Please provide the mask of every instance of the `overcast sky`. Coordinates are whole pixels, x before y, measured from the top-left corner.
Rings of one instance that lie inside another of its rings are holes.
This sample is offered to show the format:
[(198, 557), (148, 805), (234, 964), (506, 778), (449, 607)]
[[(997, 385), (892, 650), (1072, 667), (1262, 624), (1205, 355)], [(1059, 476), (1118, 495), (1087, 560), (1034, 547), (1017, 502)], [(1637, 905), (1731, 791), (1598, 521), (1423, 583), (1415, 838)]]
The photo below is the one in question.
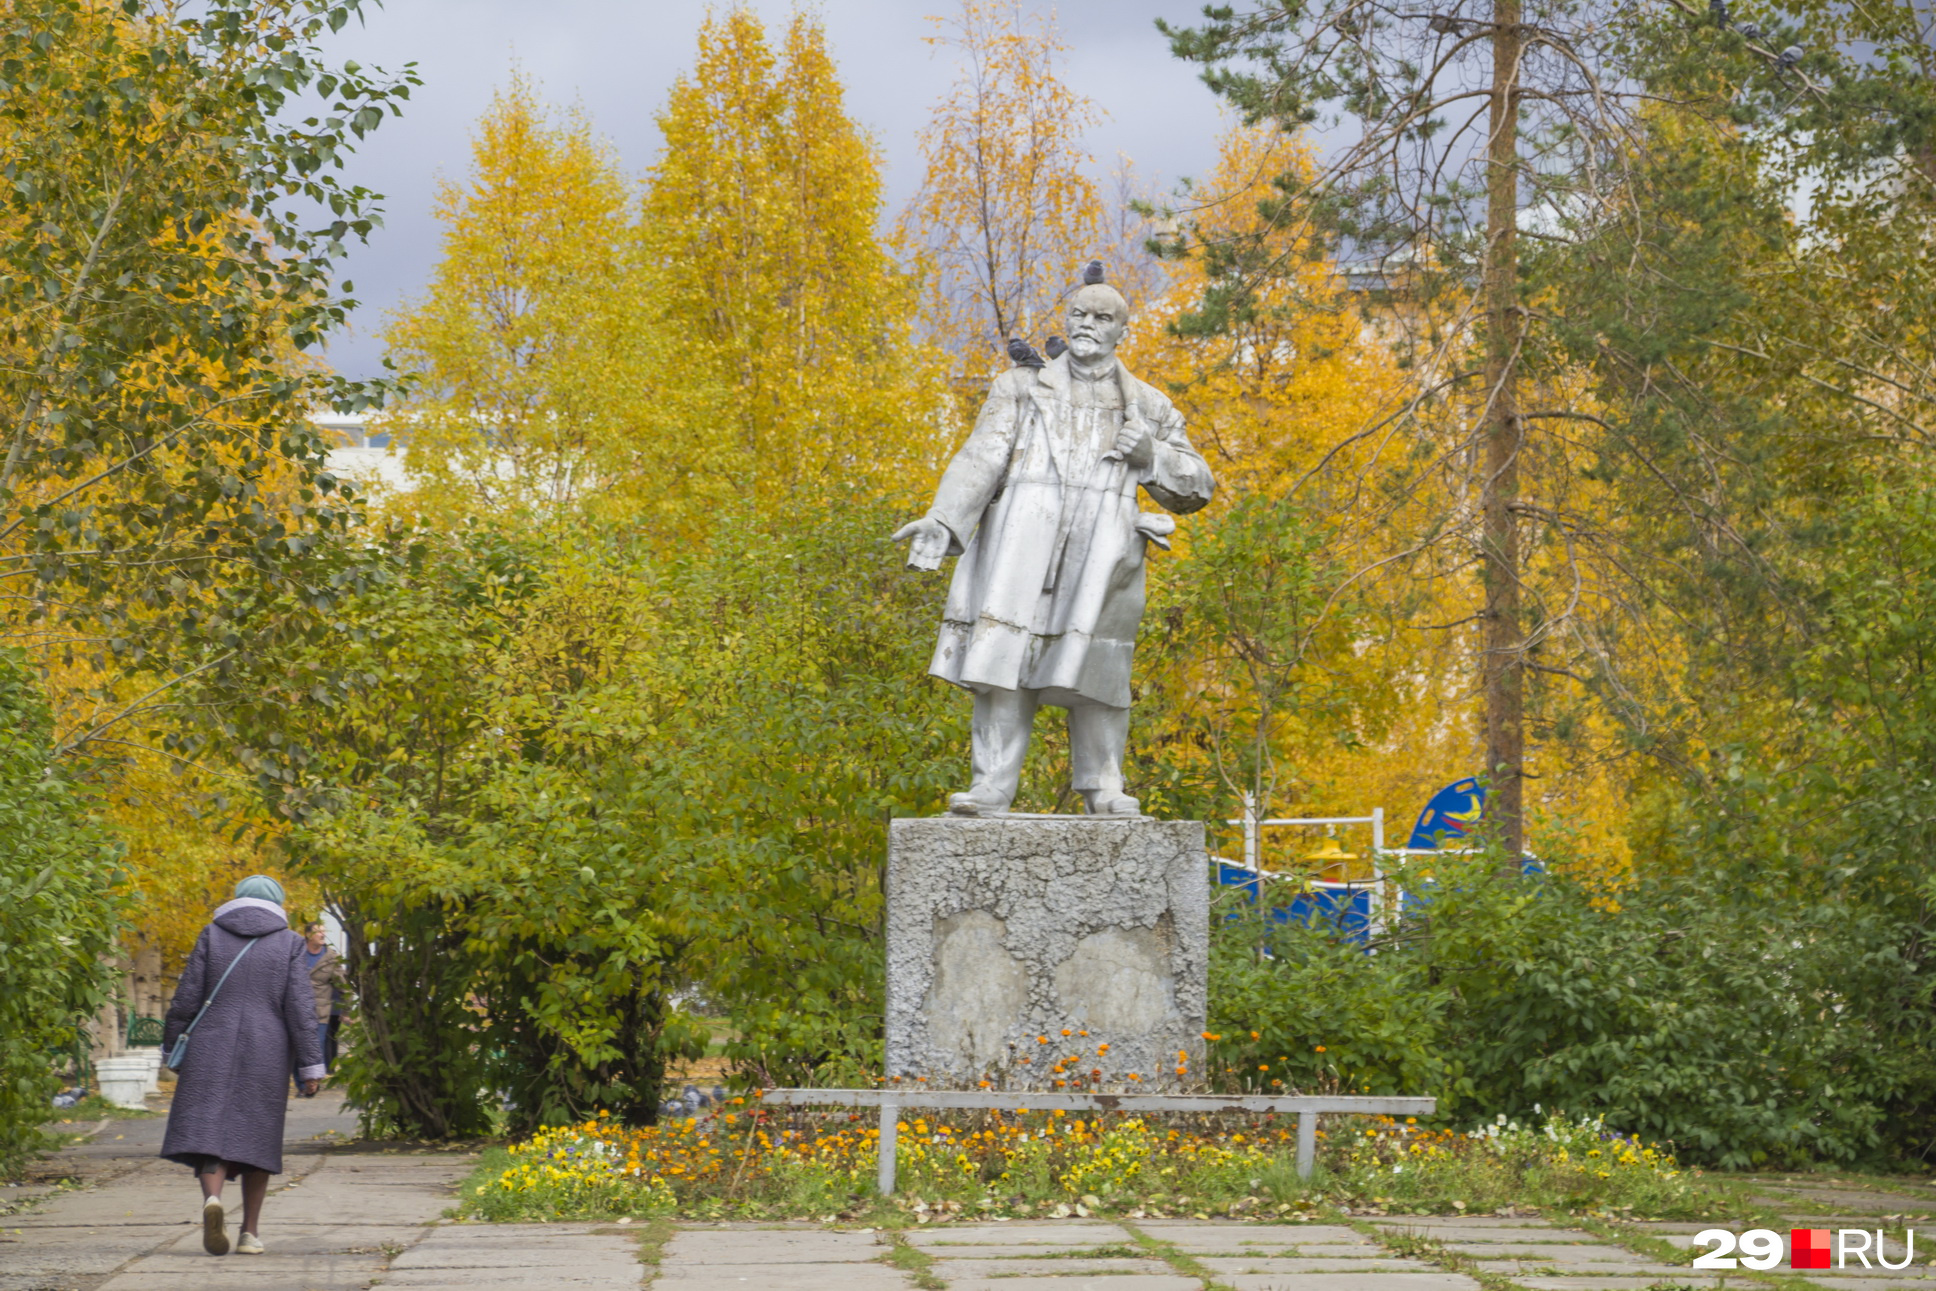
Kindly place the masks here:
[[(390, 0), (360, 29), (349, 27), (333, 47), (338, 56), (390, 69), (415, 61), (424, 80), (402, 118), (386, 122), (350, 161), (349, 179), (387, 195), (386, 226), (348, 258), (346, 272), (364, 305), (354, 333), (337, 339), (327, 357), (346, 375), (363, 377), (379, 371), (381, 350), (375, 335), (383, 315), (421, 291), (437, 256), (439, 233), (431, 214), (436, 180), (465, 175), (473, 124), (515, 66), (525, 71), (548, 100), (585, 107), (635, 177), (651, 164), (661, 143), (653, 120), (673, 80), (691, 61), (696, 31), (710, 6), (701, 0)], [(1220, 120), (1216, 102), (1189, 66), (1172, 59), (1152, 20), (1159, 15), (1186, 22), (1200, 11), (1200, 0), (1067, 0), (1055, 9), (1070, 50), (1065, 79), (1108, 113), (1087, 142), (1104, 167), (1121, 151), (1163, 184), (1207, 170)], [(953, 71), (947, 53), (928, 49), (925, 14), (945, 9), (944, 0), (825, 0), (819, 5), (856, 119), (873, 132), (886, 154), (889, 209), (898, 210), (920, 182), (915, 135)], [(784, 23), (793, 6), (785, 0), (753, 0), (747, 5), (774, 26)]]

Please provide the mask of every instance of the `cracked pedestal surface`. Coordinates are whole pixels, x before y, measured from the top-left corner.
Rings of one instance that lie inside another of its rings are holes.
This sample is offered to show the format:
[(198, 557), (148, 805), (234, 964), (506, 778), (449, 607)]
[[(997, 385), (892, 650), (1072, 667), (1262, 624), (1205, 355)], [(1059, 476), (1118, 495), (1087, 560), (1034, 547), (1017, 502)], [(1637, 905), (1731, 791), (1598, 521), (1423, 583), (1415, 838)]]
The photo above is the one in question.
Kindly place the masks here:
[[(1053, 1088), (1053, 1060), (1081, 1047), (1083, 1075), (1101, 1067), (1106, 1087), (1135, 1086), (1155, 1091), (1193, 1084), (1200, 1068), (1207, 990), (1209, 877), (1201, 822), (1017, 816), (896, 819), (889, 826), (886, 1053), (889, 1076), (926, 1077), (931, 1087), (971, 1087), (985, 1077), (1011, 1088)], [(1176, 1076), (1178, 1051), (1189, 1054), (1186, 1077)]]

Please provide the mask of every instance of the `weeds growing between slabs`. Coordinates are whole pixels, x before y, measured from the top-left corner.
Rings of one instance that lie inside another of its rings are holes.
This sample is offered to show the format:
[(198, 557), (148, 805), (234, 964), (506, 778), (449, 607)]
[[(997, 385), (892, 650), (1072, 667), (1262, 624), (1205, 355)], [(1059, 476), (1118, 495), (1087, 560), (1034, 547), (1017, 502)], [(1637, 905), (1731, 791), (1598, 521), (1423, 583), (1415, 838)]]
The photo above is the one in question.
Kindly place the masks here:
[(1424, 1128), (1391, 1118), (1328, 1118), (1319, 1138), (1319, 1169), (1310, 1181), (1296, 1176), (1294, 1117), (1168, 1117), (1050, 1112), (908, 1115), (899, 1123), (898, 1194), (884, 1203), (874, 1190), (878, 1130), (872, 1116), (842, 1112), (805, 1113), (739, 1106), (646, 1128), (628, 1128), (606, 1117), (547, 1131), (488, 1155), (465, 1187), (465, 1214), (488, 1220), (643, 1217), (858, 1218), (899, 1210), (921, 1220), (1000, 1215), (1050, 1217), (1073, 1215), (1303, 1217), (1339, 1210), (1361, 1213), (1478, 1213), (1553, 1210), (1648, 1218), (1716, 1218), (1729, 1207), (1729, 1197), (1661, 1149), (1621, 1136), (1598, 1121), (1551, 1115), (1531, 1126), (1502, 1119), (1469, 1132)]

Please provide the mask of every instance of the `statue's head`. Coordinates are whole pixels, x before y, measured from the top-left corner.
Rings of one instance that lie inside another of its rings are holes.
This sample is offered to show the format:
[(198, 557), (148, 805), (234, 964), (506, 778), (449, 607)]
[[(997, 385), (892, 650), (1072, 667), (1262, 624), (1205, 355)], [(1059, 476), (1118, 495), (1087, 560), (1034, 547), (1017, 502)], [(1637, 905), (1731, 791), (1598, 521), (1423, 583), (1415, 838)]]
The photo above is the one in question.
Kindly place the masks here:
[(1106, 357), (1113, 353), (1125, 332), (1129, 317), (1128, 303), (1121, 293), (1108, 284), (1092, 284), (1081, 287), (1070, 299), (1067, 316), (1069, 350), (1079, 359)]

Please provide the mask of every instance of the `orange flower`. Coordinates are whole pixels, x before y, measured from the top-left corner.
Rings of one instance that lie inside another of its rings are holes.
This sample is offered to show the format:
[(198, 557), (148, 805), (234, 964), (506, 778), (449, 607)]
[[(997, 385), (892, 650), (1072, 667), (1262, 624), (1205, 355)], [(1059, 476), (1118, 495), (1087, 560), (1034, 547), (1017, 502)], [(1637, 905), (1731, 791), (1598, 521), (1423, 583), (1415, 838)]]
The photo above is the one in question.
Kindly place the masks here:
[(1326, 1052), (1326, 1047), (1322, 1045), (1315, 1046), (1315, 1051), (1319, 1053)]

